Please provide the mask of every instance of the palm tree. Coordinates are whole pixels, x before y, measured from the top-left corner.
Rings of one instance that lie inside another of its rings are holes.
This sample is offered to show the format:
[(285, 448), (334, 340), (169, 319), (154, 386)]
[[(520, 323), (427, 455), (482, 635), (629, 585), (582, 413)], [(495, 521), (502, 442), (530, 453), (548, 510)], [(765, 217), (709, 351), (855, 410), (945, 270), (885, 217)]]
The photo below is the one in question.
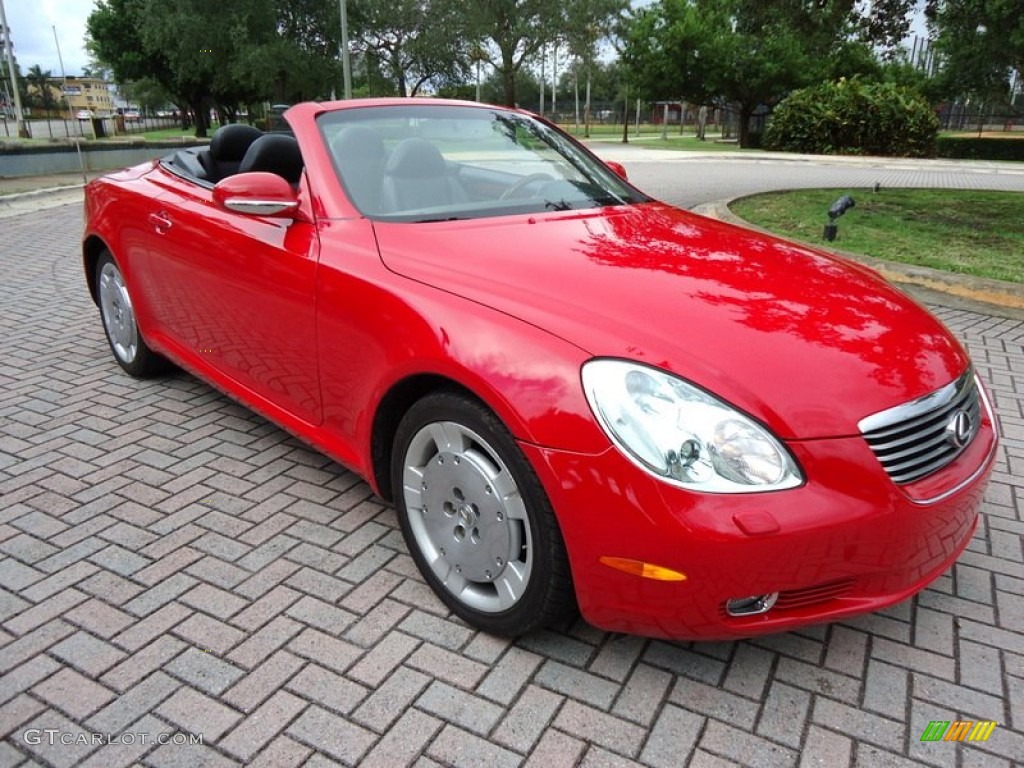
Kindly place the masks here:
[(33, 95), (40, 108), (46, 111), (47, 115), (58, 105), (51, 87), (55, 82), (55, 78), (50, 70), (42, 71), (40, 65), (36, 64), (30, 67), (26, 75), (30, 90), (34, 91)]

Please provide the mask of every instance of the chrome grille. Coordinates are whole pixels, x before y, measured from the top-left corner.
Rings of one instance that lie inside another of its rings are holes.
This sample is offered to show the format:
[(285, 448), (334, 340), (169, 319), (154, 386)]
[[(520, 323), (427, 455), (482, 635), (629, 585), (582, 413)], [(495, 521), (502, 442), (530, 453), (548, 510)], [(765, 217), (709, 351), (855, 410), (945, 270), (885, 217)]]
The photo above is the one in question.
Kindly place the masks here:
[(981, 399), (973, 370), (969, 369), (963, 376), (945, 387), (916, 400), (865, 418), (858, 425), (865, 439), (893, 481), (899, 484), (911, 483), (944, 467), (953, 461), (976, 436), (981, 422)]

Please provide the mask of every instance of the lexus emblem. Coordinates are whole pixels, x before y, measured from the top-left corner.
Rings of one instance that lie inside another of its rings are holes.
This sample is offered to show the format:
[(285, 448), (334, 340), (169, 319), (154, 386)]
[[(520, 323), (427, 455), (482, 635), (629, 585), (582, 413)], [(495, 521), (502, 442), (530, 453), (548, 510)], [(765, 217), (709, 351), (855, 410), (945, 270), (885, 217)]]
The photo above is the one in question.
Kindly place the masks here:
[(968, 442), (972, 436), (973, 426), (969, 413), (963, 410), (957, 410), (951, 418), (946, 427), (946, 437), (948, 442), (956, 448), (963, 448)]

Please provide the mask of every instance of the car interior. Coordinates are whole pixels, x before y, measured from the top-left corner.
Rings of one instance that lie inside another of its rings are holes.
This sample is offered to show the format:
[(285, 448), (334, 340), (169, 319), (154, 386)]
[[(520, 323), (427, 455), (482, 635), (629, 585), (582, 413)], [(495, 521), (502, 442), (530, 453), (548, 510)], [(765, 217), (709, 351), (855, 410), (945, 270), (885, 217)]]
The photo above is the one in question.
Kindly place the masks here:
[[(625, 189), (609, 195), (606, 186), (562, 157), (526, 137), (516, 137), (514, 128), (494, 130), (491, 123), (477, 121), (469, 129), (455, 121), (438, 121), (436, 126), (425, 120), (416, 125), (372, 125), (358, 121), (324, 131), (339, 177), (350, 199), (364, 216), (413, 221), (436, 221), (520, 212), (567, 210), (620, 203), (632, 193)], [(297, 190), (304, 166), (296, 138), (290, 133), (264, 132), (243, 123), (220, 126), (207, 146), (179, 150), (161, 160), (164, 168), (189, 181), (210, 189), (218, 182), (237, 173), (260, 171), (279, 175)]]
[(296, 139), (289, 133), (265, 133), (252, 126), (244, 124), (228, 124), (217, 129), (208, 146), (183, 149), (161, 159), (164, 167), (189, 180), (211, 189), (218, 181), (237, 173), (260, 171), (274, 173), (281, 176), (297, 189), (304, 165)]
[[(417, 126), (422, 135), (409, 135), (409, 131), (392, 126), (374, 127), (356, 123), (343, 126), (327, 139), (338, 175), (349, 197), (363, 214), (373, 217), (417, 221), (436, 221), (513, 211), (516, 205), (557, 183), (552, 175), (494, 162), (494, 158), (467, 151), (456, 131), (451, 135), (432, 135), (429, 125)], [(579, 191), (573, 186), (572, 191), (579, 197)]]

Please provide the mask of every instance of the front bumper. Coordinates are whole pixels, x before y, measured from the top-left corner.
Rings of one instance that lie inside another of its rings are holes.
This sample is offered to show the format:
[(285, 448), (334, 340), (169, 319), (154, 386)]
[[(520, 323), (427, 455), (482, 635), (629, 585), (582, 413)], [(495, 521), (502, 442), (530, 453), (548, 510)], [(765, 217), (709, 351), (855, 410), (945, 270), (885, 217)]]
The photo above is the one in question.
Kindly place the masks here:
[[(952, 464), (917, 484), (899, 487), (891, 481), (863, 439), (858, 437), (788, 443), (808, 479), (803, 487), (779, 492), (727, 495), (694, 493), (669, 485), (646, 474), (612, 447), (595, 457), (522, 444), (549, 495), (565, 538), (581, 612), (589, 622), (603, 629), (675, 639), (724, 639), (776, 632), (878, 610), (917, 593), (949, 568), (971, 539), (995, 454), (996, 438), (993, 422), (986, 417), (975, 440)], [(683, 572), (687, 579), (673, 582), (642, 578), (601, 564), (600, 557), (628, 558)], [(780, 592), (776, 605), (761, 615), (729, 616), (725, 608), (728, 600)]]

